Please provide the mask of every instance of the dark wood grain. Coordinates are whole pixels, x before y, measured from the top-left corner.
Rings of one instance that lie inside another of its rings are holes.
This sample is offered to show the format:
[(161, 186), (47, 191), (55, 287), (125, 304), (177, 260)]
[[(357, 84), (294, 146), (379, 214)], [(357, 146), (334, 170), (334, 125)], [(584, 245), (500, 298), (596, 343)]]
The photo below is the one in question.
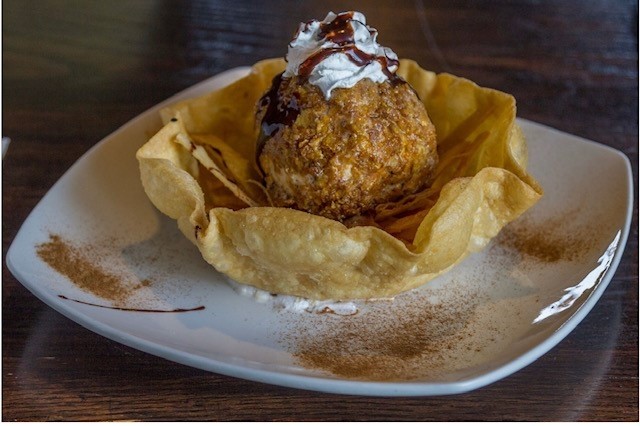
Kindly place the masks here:
[[(187, 1), (27, 2), (12, 0), (3, 2), (3, 134), (13, 139), (2, 168), (3, 212), (3, 330), (2, 407), (4, 420), (543, 420), (638, 420), (638, 210), (635, 202), (632, 230), (619, 270), (597, 306), (565, 340), (538, 361), (502, 381), (465, 395), (431, 398), (381, 398), (338, 396), (261, 384), (189, 368), (131, 349), (88, 331), (47, 307), (21, 286), (4, 265), (7, 249), (25, 218), (59, 177), (89, 148), (131, 118), (174, 93), (219, 72), (269, 57), (282, 56), (297, 23), (346, 7), (340, 2)], [(638, 183), (638, 1), (415, 1), (350, 2), (348, 6), (363, 11), (385, 45), (433, 70), (450, 72), (510, 93), (518, 100), (518, 115), (622, 150), (633, 163), (634, 185)]]

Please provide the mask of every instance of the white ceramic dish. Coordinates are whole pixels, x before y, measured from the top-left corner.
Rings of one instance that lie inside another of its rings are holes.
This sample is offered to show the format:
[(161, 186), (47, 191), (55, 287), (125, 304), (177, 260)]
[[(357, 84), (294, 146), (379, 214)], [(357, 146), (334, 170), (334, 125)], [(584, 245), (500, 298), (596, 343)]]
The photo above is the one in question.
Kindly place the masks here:
[[(358, 314), (350, 317), (278, 310), (272, 303), (259, 303), (234, 291), (222, 276), (202, 260), (197, 250), (180, 234), (174, 222), (159, 214), (147, 199), (139, 182), (135, 152), (161, 125), (157, 112), (163, 105), (202, 94), (244, 75), (247, 67), (223, 73), (189, 89), (135, 118), (88, 151), (53, 187), (25, 221), (8, 252), (6, 264), (19, 281), (45, 303), (90, 330), (121, 343), (176, 362), (227, 375), (291, 387), (338, 393), (370, 395), (442, 395), (469, 391), (499, 380), (533, 362), (562, 340), (592, 309), (614, 274), (626, 242), (632, 213), (632, 178), (629, 160), (616, 150), (527, 121), (519, 121), (529, 142), (531, 172), (546, 190), (542, 201), (515, 223), (509, 226), (494, 243), (425, 287), (390, 301), (360, 304)], [(55, 233), (79, 247), (88, 247), (101, 264), (123, 275), (153, 282), (125, 303), (142, 309), (169, 310), (205, 306), (202, 310), (167, 313), (118, 310), (84, 304), (69, 299), (102, 305), (111, 304), (75, 286), (69, 279), (53, 270), (37, 256), (36, 247), (48, 240)], [(398, 337), (383, 342), (373, 335)], [(332, 355), (323, 357), (321, 347)]]

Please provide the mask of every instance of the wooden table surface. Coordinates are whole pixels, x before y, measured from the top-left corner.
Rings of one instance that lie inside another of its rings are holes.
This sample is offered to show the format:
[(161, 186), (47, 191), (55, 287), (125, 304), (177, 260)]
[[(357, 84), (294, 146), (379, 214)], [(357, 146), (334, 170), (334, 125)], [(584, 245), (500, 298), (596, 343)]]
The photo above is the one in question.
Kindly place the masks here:
[[(251, 64), (262, 58), (282, 56), (298, 23), (345, 8), (343, 2), (247, 1), (83, 1), (3, 1), (3, 135), (13, 139), (2, 167), (3, 211), (3, 327), (2, 410), (4, 420), (579, 420), (638, 420), (638, 226), (636, 201), (631, 235), (616, 275), (596, 307), (564, 341), (533, 364), (499, 382), (466, 394), (442, 397), (382, 398), (334, 395), (262, 384), (193, 369), (135, 350), (92, 333), (54, 311), (28, 292), (7, 270), (4, 260), (9, 246), (27, 215), (57, 180), (88, 149), (131, 118), (178, 91), (229, 68)], [(385, 45), (435, 71), (447, 71), (513, 94), (518, 100), (518, 115), (622, 150), (632, 161), (636, 188), (638, 180), (638, 4), (634, 1), (509, 1), (391, 1), (348, 2), (348, 7), (363, 11)]]

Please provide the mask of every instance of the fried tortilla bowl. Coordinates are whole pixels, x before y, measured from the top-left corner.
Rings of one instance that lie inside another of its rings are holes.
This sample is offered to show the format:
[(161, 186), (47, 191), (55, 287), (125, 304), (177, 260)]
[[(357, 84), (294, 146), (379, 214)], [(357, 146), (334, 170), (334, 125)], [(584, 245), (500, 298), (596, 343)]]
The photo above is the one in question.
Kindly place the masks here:
[(262, 185), (262, 178), (255, 165), (255, 146), (259, 131), (255, 126), (255, 104), (270, 85), (273, 77), (284, 70), (284, 60), (272, 59), (256, 63), (249, 75), (223, 88), (196, 99), (181, 102), (162, 111), (165, 126), (137, 152), (143, 186), (153, 204), (163, 213), (176, 220), (180, 229), (199, 249), (206, 261), (232, 279), (273, 293), (292, 295), (318, 300), (345, 300), (389, 297), (422, 285), (453, 267), (470, 253), (481, 250), (506, 224), (520, 216), (541, 198), (542, 189), (526, 171), (527, 154), (525, 139), (515, 122), (516, 106), (513, 96), (494, 90), (482, 88), (470, 81), (447, 74), (437, 74), (421, 69), (414, 61), (402, 60), (398, 73), (416, 90), (436, 128), (440, 161), (432, 187), (396, 202), (380, 205), (366, 216), (352, 218), (344, 223), (292, 209), (271, 207)]

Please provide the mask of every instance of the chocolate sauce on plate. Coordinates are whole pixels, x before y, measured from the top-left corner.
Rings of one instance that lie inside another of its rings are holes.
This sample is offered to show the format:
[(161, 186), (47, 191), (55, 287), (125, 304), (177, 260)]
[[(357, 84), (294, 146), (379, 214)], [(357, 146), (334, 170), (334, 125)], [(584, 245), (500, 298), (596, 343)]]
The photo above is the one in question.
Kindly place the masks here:
[(200, 306), (193, 308), (179, 308), (170, 310), (152, 309), (131, 308), (112, 306), (102, 305), (79, 300), (73, 299), (63, 295), (58, 295), (61, 299), (73, 301), (74, 302), (97, 307), (117, 310), (124, 311), (143, 312), (152, 313), (180, 313), (196, 311), (204, 310), (206, 306)]

